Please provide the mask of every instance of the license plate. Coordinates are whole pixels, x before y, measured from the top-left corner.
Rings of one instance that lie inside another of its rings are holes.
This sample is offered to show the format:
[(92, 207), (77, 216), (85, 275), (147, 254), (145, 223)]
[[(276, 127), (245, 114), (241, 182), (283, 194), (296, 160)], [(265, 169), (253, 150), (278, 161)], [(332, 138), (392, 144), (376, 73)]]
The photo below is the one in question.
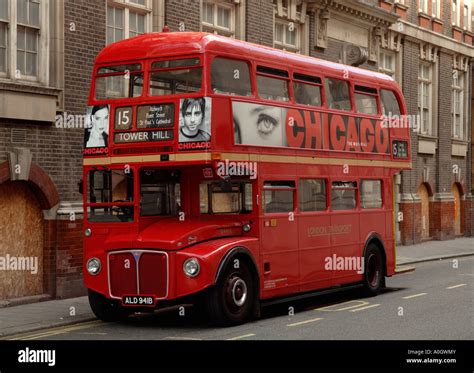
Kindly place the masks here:
[(128, 295), (122, 297), (122, 304), (125, 306), (137, 306), (154, 307), (155, 305), (155, 298), (154, 296), (142, 295)]

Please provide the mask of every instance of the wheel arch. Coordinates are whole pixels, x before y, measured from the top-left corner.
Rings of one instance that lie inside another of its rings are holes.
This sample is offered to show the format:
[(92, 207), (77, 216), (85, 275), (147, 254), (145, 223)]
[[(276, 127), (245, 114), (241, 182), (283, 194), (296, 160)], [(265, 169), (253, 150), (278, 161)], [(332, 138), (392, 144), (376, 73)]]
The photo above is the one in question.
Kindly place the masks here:
[(365, 258), (366, 251), (370, 244), (375, 244), (381, 251), (383, 258), (383, 264), (384, 276), (386, 276), (387, 272), (387, 258), (385, 246), (382, 238), (379, 234), (375, 232), (371, 232), (366, 239), (363, 252), (363, 257)]
[(243, 246), (236, 246), (229, 250), (220, 261), (216, 274), (214, 278), (214, 285), (216, 284), (225, 268), (229, 265), (234, 258), (241, 258), (246, 261), (249, 266), (250, 271), (255, 285), (254, 290), (255, 300), (252, 313), (256, 318), (260, 317), (260, 275), (257, 263), (254, 256), (251, 251)]

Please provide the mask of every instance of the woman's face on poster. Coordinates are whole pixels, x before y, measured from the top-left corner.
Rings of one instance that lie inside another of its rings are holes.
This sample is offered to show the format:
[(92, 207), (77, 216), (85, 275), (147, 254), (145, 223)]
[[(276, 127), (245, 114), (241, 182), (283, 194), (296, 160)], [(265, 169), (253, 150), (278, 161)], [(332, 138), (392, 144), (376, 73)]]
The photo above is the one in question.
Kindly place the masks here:
[(107, 132), (109, 119), (109, 113), (107, 108), (103, 108), (103, 109), (98, 110), (92, 117), (93, 126), (94, 130), (98, 132), (99, 133)]
[(269, 146), (284, 146), (284, 123), (282, 123), (285, 117), (283, 108), (277, 107), (249, 104), (240, 104), (238, 108), (234, 106), (234, 126), (236, 126), (236, 143)]

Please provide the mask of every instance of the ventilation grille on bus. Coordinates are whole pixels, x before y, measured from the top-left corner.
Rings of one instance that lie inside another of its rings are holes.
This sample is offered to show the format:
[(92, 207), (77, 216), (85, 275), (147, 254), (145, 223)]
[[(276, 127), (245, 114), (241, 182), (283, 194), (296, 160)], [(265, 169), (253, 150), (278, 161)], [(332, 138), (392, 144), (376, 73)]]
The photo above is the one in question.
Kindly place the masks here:
[(122, 148), (114, 149), (113, 153), (116, 155), (139, 154), (144, 154), (146, 153), (153, 154), (171, 152), (173, 150), (171, 146), (152, 146), (154, 147), (126, 148)]
[(11, 132), (11, 142), (14, 143), (25, 143), (26, 141), (26, 130), (24, 129), (12, 129)]

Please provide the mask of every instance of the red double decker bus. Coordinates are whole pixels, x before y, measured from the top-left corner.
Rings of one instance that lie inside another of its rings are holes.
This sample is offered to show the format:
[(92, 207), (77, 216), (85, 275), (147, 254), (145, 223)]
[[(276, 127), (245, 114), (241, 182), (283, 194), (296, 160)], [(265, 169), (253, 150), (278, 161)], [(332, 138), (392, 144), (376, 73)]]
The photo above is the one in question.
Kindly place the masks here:
[(89, 101), (84, 148), (84, 276), (92, 310), (101, 320), (116, 320), (132, 313), (204, 299), (213, 320), (225, 323), (239, 323), (259, 314), (260, 306), (272, 302), (310, 296), (322, 291), (359, 286), (366, 295), (376, 295), (385, 284), (385, 278), (397, 273), (395, 256), (393, 182), (394, 175), (411, 166), (409, 129), (404, 117), (406, 109), (401, 90), (391, 78), (382, 74), (210, 34), (181, 32), (147, 34), (109, 45), (97, 56)]

